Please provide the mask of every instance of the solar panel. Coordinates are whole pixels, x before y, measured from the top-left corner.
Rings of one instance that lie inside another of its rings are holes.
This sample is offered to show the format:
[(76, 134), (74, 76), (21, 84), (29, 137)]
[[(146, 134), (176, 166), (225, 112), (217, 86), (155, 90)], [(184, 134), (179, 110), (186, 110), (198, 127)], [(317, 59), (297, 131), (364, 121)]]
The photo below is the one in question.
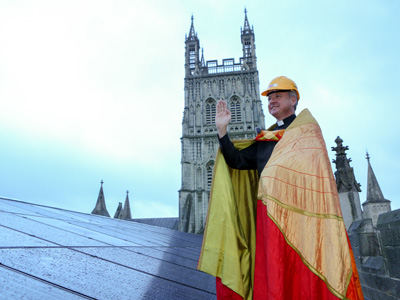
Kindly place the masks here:
[(128, 221), (70, 211), (8, 199), (0, 198), (0, 299), (186, 299), (215, 299), (215, 279), (207, 274), (197, 271), (196, 267), (202, 240), (202, 236), (180, 232), (164, 228)]

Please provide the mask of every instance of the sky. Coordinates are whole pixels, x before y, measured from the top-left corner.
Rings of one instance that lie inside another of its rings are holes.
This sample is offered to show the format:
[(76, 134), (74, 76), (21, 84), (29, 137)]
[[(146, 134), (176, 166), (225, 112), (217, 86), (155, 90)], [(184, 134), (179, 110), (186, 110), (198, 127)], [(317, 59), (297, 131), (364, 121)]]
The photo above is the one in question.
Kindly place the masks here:
[[(396, 0), (278, 1), (215, 1), (171, 0), (127, 1), (107, 0), (63, 1), (41, 0), (20, 1), (0, 0), (0, 196), (23, 201), (88, 213), (94, 209), (102, 180), (107, 208), (112, 217), (119, 203), (124, 201), (128, 189), (133, 218), (178, 217), (178, 191), (181, 187), (180, 142), (184, 102), (184, 42), (190, 28), (192, 13), (196, 30), (206, 60), (234, 58), (237, 63), (242, 55), (240, 30), (244, 23), (244, 8), (255, 33), (256, 51), (261, 91), (275, 76), (286, 75), (297, 83), (300, 93), (298, 111), (308, 108), (320, 124), (331, 160), (335, 157), (331, 149), (337, 136), (342, 138), (357, 180), (361, 185), (360, 201), (366, 201), (367, 173), (366, 151), (385, 198), (392, 201), (392, 210), (400, 208), (400, 161), (398, 150), (400, 146), (397, 117), (400, 109), (398, 91), (400, 79), (400, 21), (398, 17), (400, 2)], [(267, 126), (275, 122), (264, 105)]]

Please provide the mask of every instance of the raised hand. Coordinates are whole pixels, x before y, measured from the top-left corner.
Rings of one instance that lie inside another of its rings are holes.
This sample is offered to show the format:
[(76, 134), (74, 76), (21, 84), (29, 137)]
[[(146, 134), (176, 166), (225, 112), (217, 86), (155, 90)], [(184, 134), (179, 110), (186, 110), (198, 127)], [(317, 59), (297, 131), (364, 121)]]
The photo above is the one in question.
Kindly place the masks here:
[(216, 113), (215, 122), (216, 124), (219, 137), (221, 138), (227, 134), (227, 127), (231, 119), (231, 112), (227, 109), (227, 105), (225, 101), (220, 99), (217, 103), (216, 109)]

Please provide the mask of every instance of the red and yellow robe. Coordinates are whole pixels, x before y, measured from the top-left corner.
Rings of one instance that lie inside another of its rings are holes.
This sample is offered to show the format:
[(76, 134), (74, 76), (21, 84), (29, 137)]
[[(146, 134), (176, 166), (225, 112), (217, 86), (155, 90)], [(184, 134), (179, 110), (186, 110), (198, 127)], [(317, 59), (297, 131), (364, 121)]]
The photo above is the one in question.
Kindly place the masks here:
[[(363, 298), (355, 264), (342, 216), (335, 182), (326, 148), (319, 125), (308, 110), (303, 110), (286, 130), (282, 138), (277, 144), (259, 179), (256, 170), (239, 170), (228, 168), (220, 151), (216, 158), (207, 220), (202, 249), (198, 265), (198, 269), (217, 277), (217, 293), (218, 299), (343, 299), (359, 300)], [(235, 147), (243, 149), (255, 141), (246, 140), (235, 142)]]

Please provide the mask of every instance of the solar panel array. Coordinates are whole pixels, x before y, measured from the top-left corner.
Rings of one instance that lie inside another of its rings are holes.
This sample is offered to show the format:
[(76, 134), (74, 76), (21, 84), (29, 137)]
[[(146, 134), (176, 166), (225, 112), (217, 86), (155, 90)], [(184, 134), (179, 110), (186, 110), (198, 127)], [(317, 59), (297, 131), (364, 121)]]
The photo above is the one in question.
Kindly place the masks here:
[(180, 232), (164, 228), (128, 221), (70, 211), (8, 199), (0, 198), (0, 299), (186, 299), (216, 299), (214, 278), (196, 270), (202, 240), (202, 236)]

